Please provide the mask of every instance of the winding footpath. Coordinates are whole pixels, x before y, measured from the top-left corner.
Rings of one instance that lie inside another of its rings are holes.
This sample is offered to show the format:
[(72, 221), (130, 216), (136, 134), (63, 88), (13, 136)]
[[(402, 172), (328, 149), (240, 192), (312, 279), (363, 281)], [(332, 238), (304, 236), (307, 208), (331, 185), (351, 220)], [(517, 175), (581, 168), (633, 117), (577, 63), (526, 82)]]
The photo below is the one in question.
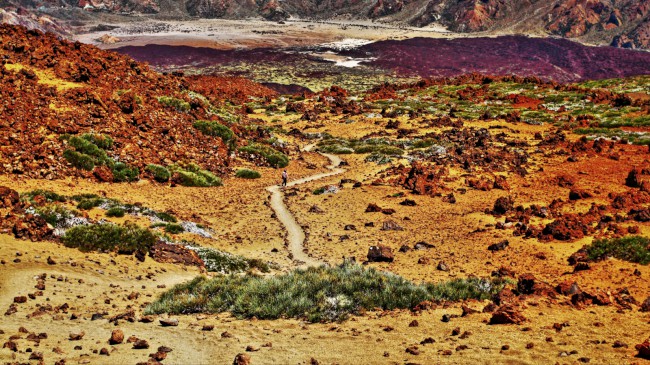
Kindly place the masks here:
[[(284, 202), (284, 193), (282, 188), (277, 185), (273, 185), (266, 188), (271, 194), (270, 204), (278, 220), (283, 224), (287, 231), (287, 235), (288, 247), (294, 261), (296, 261), (299, 267), (319, 266), (325, 263), (313, 258), (304, 252), (305, 232), (288, 209)], [(338, 156), (319, 152), (318, 153), (326, 157), (330, 160), (330, 165), (326, 167), (331, 171), (309, 176), (288, 182), (287, 187), (294, 186), (336, 175), (347, 171), (339, 167), (341, 160)], [(309, 151), (315, 146), (312, 144), (305, 147), (302, 151)]]

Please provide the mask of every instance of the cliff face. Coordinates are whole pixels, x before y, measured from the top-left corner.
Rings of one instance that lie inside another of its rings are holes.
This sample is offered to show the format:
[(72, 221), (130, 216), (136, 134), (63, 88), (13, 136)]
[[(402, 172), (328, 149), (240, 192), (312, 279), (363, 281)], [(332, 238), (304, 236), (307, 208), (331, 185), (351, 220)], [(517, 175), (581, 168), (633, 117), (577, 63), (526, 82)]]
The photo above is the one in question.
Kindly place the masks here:
[(186, 0), (182, 4), (167, 0), (4, 0), (0, 4), (5, 8), (25, 9), (33, 11), (56, 7), (84, 9), (90, 12), (157, 14), (168, 17), (233, 18), (262, 17), (269, 20), (278, 21), (292, 17), (326, 19), (338, 18), (369, 19), (419, 26), (425, 26), (434, 22), (445, 25), (451, 30), (461, 32), (492, 31), (513, 29), (523, 33), (538, 33), (543, 32), (570, 38), (582, 38), (626, 48), (650, 48), (650, 2), (641, 0), (554, 0), (550, 1), (536, 0), (314, 0)]

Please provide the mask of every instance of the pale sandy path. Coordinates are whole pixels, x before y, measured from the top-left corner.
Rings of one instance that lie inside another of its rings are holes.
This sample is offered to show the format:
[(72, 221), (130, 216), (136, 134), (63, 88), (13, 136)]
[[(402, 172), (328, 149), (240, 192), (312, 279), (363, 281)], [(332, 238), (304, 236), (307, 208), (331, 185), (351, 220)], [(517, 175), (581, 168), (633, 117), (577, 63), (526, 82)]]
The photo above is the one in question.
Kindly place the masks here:
[[(287, 235), (288, 247), (293, 259), (301, 267), (315, 266), (322, 265), (323, 262), (315, 259), (308, 255), (304, 250), (305, 232), (297, 222), (292, 214), (288, 209), (284, 202), (284, 193), (281, 187), (277, 185), (273, 185), (266, 188), (271, 194), (270, 204), (279, 221), (283, 224), (287, 231)], [(330, 165), (326, 167), (331, 171), (313, 175), (300, 179), (288, 182), (287, 187), (294, 186), (335, 175), (345, 172), (346, 170), (338, 167), (342, 160), (337, 156), (320, 152), (318, 153), (326, 157), (330, 160)], [(305, 147), (303, 151), (309, 151), (315, 146), (312, 144)]]

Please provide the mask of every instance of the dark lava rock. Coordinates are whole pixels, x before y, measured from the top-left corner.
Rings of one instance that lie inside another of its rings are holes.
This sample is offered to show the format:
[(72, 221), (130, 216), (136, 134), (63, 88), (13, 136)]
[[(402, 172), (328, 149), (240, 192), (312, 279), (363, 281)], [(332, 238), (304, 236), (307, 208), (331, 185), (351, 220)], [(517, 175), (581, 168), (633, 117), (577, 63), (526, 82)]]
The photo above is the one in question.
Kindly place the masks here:
[(497, 243), (491, 244), (492, 245), (488, 246), (488, 250), (489, 250), (493, 252), (504, 250), (509, 245), (509, 241), (508, 240), (504, 240)]
[(383, 245), (375, 245), (377, 246), (372, 246), (368, 248), (367, 258), (369, 262), (393, 262), (394, 256), (391, 248)]

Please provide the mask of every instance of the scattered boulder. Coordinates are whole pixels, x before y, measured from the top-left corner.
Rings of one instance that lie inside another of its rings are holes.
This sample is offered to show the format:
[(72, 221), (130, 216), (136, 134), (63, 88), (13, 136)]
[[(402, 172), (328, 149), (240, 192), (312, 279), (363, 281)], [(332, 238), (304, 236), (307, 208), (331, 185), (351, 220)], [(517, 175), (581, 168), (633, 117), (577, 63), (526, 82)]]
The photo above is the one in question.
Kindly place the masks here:
[(232, 365), (250, 365), (251, 363), (251, 359), (249, 355), (243, 353), (239, 353), (241, 354), (236, 355)]
[(572, 188), (569, 194), (569, 200), (573, 200), (572, 201), (590, 198), (594, 195), (586, 191), (574, 188), (573, 190)]
[(489, 324), (520, 324), (527, 320), (520, 312), (517, 308), (511, 305), (503, 305), (496, 310), (492, 315)]
[(388, 220), (384, 222), (383, 222), (381, 230), (387, 231), (388, 230), (392, 230), (399, 231), (403, 230), (403, 227), (402, 227), (394, 221), (392, 220)]
[(370, 246), (367, 254), (367, 258), (369, 262), (394, 262), (394, 256), (391, 248), (383, 245), (376, 245), (374, 246)]
[(415, 244), (413, 248), (415, 250), (425, 250), (435, 248), (435, 245), (431, 244), (428, 243), (424, 241), (420, 241)]
[(85, 336), (85, 332), (83, 331), (79, 332), (70, 332), (69, 335), (69, 340), (72, 341), (76, 341), (80, 340)]
[(513, 199), (509, 196), (505, 196), (507, 197), (501, 197), (496, 200), (493, 207), (493, 213), (497, 215), (501, 215), (505, 214), (514, 208), (514, 203)]
[(383, 209), (376, 204), (372, 203), (370, 203), (367, 207), (365, 211), (366, 213), (381, 212), (382, 210)]
[(437, 270), (441, 271), (445, 271), (445, 272), (449, 271), (449, 267), (444, 261), (440, 261), (437, 266)]
[(639, 344), (636, 345), (635, 348), (638, 352), (638, 357), (650, 360), (650, 338), (646, 339), (643, 343)]
[(504, 250), (509, 245), (509, 241), (507, 240), (502, 240), (502, 241), (492, 244), (489, 247), (488, 245), (488, 250), (492, 251), (493, 252)]
[(148, 342), (146, 340), (142, 339), (137, 339), (133, 344), (133, 349), (148, 349), (150, 346)]
[(640, 309), (641, 312), (650, 312), (650, 296), (644, 300), (641, 304)]
[(572, 296), (576, 294), (580, 294), (582, 292), (577, 283), (575, 282), (566, 281), (562, 282), (556, 286), (556, 291), (560, 294), (567, 296)]
[(408, 199), (406, 199), (401, 202), (398, 204), (405, 206), (416, 206), (417, 204), (414, 200)]
[(178, 326), (179, 322), (177, 318), (169, 318), (165, 319), (160, 319), (159, 321), (161, 325), (161, 326), (165, 327), (174, 326)]
[(313, 205), (309, 208), (308, 212), (313, 213), (321, 214), (325, 212), (322, 209), (316, 205)]
[(112, 331), (112, 333), (109, 342), (111, 345), (120, 344), (124, 341), (124, 334), (122, 330), (120, 329), (116, 329)]
[(155, 261), (163, 263), (169, 263), (186, 265), (191, 266), (204, 267), (204, 262), (195, 251), (189, 249), (182, 245), (173, 244), (169, 244), (162, 241), (157, 241), (151, 248), (149, 254)]

